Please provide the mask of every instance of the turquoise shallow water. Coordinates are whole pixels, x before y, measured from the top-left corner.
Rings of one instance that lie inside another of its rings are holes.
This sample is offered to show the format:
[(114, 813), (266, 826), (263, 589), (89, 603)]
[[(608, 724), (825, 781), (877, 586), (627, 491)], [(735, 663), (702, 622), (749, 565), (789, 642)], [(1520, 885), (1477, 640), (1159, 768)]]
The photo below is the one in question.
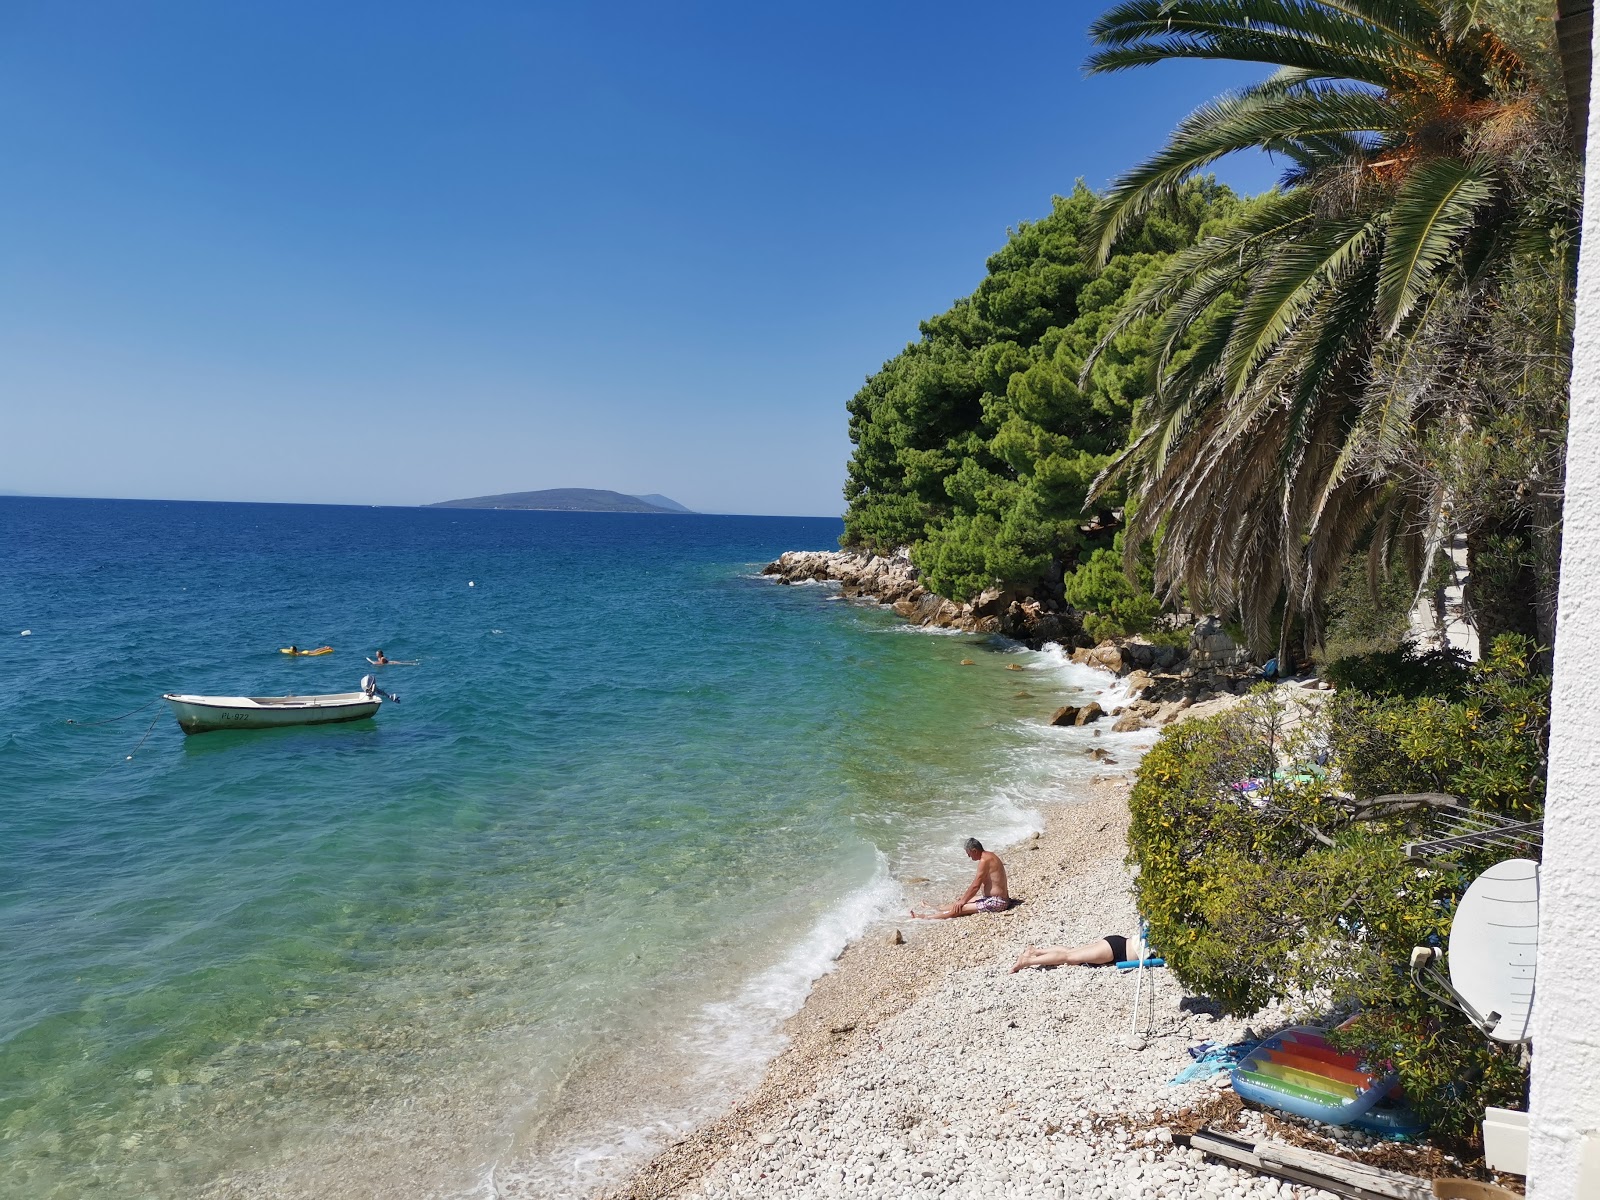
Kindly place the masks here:
[[(1087, 771), (1037, 719), (1075, 688), (1055, 659), (972, 638), (908, 635), (887, 613), (840, 602), (825, 587), (778, 588), (753, 573), (780, 550), (831, 546), (841, 526), (825, 520), (0, 499), (0, 1196), (455, 1195), (478, 1189), (493, 1171), (540, 1170), (536, 1193), (579, 1194), (631, 1150), (720, 1102), (774, 1049), (773, 1028), (845, 939), (899, 896), (893, 877), (948, 875), (959, 836), (1016, 837), (1041, 791)], [(184, 738), (162, 705), (102, 727), (69, 726), (131, 711), (164, 691), (269, 694), (351, 690), (376, 646), (421, 665), (386, 669), (382, 682), (402, 698), (370, 723)], [(615, 1076), (604, 1111), (572, 1111), (575, 1080)], [(324, 659), (285, 659), (278, 645), (335, 645)]]

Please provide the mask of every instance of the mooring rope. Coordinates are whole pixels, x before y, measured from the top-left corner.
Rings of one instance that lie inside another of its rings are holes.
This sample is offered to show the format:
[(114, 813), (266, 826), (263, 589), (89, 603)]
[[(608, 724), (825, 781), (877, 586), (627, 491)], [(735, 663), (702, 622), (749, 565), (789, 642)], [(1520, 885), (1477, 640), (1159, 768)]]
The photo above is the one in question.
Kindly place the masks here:
[(159, 698), (148, 701), (135, 709), (116, 717), (98, 721), (87, 722), (71, 719), (67, 719), (65, 723), (83, 728), (94, 727), (114, 723), (147, 709), (152, 705), (159, 702)]
[(130, 753), (124, 761), (131, 760), (140, 750), (161, 718), (159, 713), (156, 718), (154, 718), (132, 753)]
[(110, 763), (90, 777), (88, 782), (93, 782), (121, 764), (132, 760), (142, 747), (161, 719), (161, 714), (158, 713), (146, 730), (144, 734), (136, 745), (133, 752), (126, 755), (123, 759)]

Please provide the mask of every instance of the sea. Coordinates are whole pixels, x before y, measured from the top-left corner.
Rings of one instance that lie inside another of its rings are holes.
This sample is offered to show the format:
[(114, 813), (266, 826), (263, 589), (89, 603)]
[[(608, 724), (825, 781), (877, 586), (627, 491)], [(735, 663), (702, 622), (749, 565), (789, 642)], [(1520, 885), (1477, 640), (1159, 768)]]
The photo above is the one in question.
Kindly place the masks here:
[[(966, 835), (1003, 849), (1039, 829), (1041, 803), (1068, 800), (1096, 770), (1087, 730), (1050, 728), (1048, 714), (1107, 685), (1053, 648), (1033, 652), (996, 637), (923, 633), (826, 585), (778, 587), (759, 568), (784, 550), (835, 547), (842, 523), (827, 519), (53, 499), (0, 497), (0, 1197), (589, 1196), (752, 1086), (782, 1043), (781, 1024), (852, 939), (960, 888)], [(183, 736), (161, 694), (296, 695), (353, 690), (368, 672), (393, 696), (375, 719), (340, 725)], [(335, 647), (323, 657), (285, 657), (289, 645)], [(416, 665), (370, 667), (377, 650)]]

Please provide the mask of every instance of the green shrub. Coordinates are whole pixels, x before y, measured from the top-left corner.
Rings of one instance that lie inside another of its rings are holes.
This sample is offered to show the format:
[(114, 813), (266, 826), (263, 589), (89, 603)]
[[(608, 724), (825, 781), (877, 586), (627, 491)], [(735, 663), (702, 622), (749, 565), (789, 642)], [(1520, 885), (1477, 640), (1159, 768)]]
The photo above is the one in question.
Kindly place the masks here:
[(1124, 566), (1123, 535), (1118, 533), (1112, 549), (1096, 549), (1078, 568), (1064, 577), (1064, 599), (1083, 614), (1083, 628), (1095, 641), (1150, 632), (1162, 606), (1152, 593), (1152, 572), (1146, 562), (1138, 563), (1139, 578), (1137, 583), (1130, 580)]
[[(1496, 641), (1484, 663), (1432, 675), (1447, 687), (1446, 695), (1378, 696), (1346, 690), (1315, 714), (1282, 689), (1259, 688), (1234, 712), (1172, 727), (1143, 759), (1131, 798), (1130, 857), (1138, 866), (1136, 893), (1154, 944), (1186, 987), (1212, 997), (1234, 1014), (1249, 1014), (1272, 1000), (1307, 1009), (1360, 1011), (1352, 1036), (1395, 1065), (1411, 1100), (1445, 1143), (1469, 1148), (1485, 1103), (1518, 1104), (1527, 1083), (1517, 1055), (1489, 1043), (1458, 1014), (1420, 993), (1408, 978), (1411, 947), (1445, 942), (1454, 905), (1467, 884), (1505, 852), (1462, 850), (1447, 860), (1410, 861), (1403, 847), (1429, 825), (1416, 811), (1360, 820), (1360, 802), (1381, 794), (1442, 790), (1488, 811), (1525, 816), (1541, 811), (1548, 724), (1548, 681), (1530, 670), (1531, 643), (1510, 637)], [(1298, 763), (1331, 744), (1333, 770), (1328, 779), (1272, 780), (1273, 768)], [(1268, 781), (1250, 795), (1235, 786), (1251, 778)]]
[(1438, 690), (1433, 694), (1341, 692), (1329, 705), (1329, 735), (1336, 748), (1343, 786), (1357, 796), (1434, 791), (1454, 795), (1479, 808), (1527, 819), (1542, 811), (1548, 750), (1549, 680), (1532, 669), (1533, 643), (1513, 634), (1497, 639), (1481, 663), (1435, 669), (1431, 676)]
[[(1331, 664), (1342, 659), (1402, 649), (1410, 639), (1410, 613), (1419, 590), (1406, 563), (1400, 555), (1389, 560), (1384, 570), (1373, 571), (1366, 544), (1358, 544), (1339, 574), (1338, 582), (1327, 597), (1320, 659)], [(1449, 557), (1440, 551), (1422, 588), (1422, 594), (1432, 596), (1449, 583), (1453, 575)]]
[(914, 548), (913, 558), (930, 590), (955, 601), (965, 601), (1007, 580), (1037, 578), (1044, 574), (1051, 555), (1036, 540), (1025, 524), (981, 514), (953, 517)]
[(1352, 690), (1375, 696), (1414, 698), (1425, 696), (1448, 696), (1460, 694), (1468, 679), (1467, 655), (1453, 647), (1419, 652), (1408, 639), (1394, 649), (1344, 657), (1329, 663), (1324, 670), (1324, 677), (1341, 690)]

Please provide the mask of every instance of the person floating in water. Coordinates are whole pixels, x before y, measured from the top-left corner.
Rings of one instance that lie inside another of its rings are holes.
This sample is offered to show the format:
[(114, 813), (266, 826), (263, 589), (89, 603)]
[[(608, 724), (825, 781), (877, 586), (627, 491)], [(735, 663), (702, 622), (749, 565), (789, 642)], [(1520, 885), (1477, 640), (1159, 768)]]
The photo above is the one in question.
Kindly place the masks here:
[(376, 657), (372, 660), (375, 665), (387, 665), (391, 661), (387, 659), (383, 650), (380, 648), (376, 650)]
[(1072, 947), (1058, 946), (1027, 946), (1011, 970), (1010, 974), (1028, 968), (1068, 965), (1087, 965), (1096, 966), (1128, 961), (1127, 939), (1120, 935), (1108, 935), (1093, 941)]
[(956, 902), (946, 908), (924, 913), (911, 910), (911, 917), (919, 919), (948, 919), (970, 914), (1004, 912), (1016, 903), (1009, 895), (1006, 872), (1002, 860), (994, 853), (986, 850), (976, 838), (968, 838), (964, 843), (964, 850), (968, 857), (979, 864), (975, 877)]

